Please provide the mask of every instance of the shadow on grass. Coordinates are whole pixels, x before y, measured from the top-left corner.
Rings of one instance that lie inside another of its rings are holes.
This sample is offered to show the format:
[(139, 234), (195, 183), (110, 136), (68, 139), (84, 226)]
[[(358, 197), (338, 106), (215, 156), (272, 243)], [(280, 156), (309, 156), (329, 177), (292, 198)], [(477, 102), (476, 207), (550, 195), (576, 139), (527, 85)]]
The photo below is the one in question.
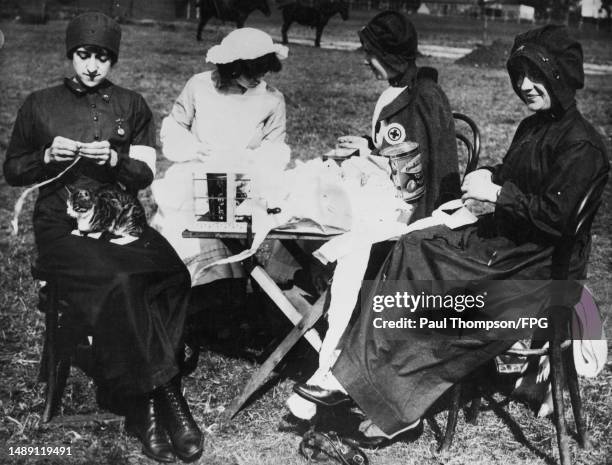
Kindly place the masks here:
[(530, 451), (550, 465), (555, 465), (556, 463), (555, 459), (550, 455), (543, 452), (539, 449), (526, 437), (521, 428), (521, 427), (503, 407), (501, 403), (499, 403), (490, 395), (486, 395), (484, 396), (492, 410), (510, 430), (516, 440), (530, 450)]
[[(236, 391), (234, 397), (240, 396), (250, 380), (281, 343), (293, 328), (292, 324), (270, 299), (261, 293), (255, 292), (250, 294), (236, 305), (227, 305), (232, 300), (222, 299), (217, 306), (209, 304), (204, 311), (199, 311), (189, 322), (188, 344), (202, 354), (207, 352), (229, 358), (239, 362), (247, 362), (253, 366), (247, 369), (239, 379), (234, 380)], [(303, 381), (312, 375), (318, 366), (318, 355), (304, 339), (300, 338), (297, 342), (266, 377), (235, 414), (234, 418), (239, 417), (241, 411), (247, 409), (259, 400), (276, 385), (287, 379)], [(197, 361), (192, 361), (189, 372), (195, 370)]]
[[(466, 429), (477, 425), (478, 414), (483, 411), (490, 410), (499, 418), (512, 434), (515, 440), (549, 465), (556, 464), (554, 457), (548, 453), (544, 452), (530, 441), (523, 432), (521, 427), (506, 409), (510, 402), (524, 403), (510, 397), (511, 391), (514, 384), (509, 378), (495, 376), (495, 372), (490, 366), (480, 371), (477, 376), (465, 383), (463, 387), (460, 404), (465, 422), (463, 424)], [(433, 405), (427, 413), (425, 420), (431, 429), (438, 443), (441, 444), (445, 433), (446, 423), (440, 427), (434, 416), (449, 409), (450, 403), (450, 389)], [(479, 396), (487, 402), (479, 407), (475, 418), (470, 418), (470, 403)], [(485, 379), (496, 379), (484, 392), (481, 387), (486, 385), (481, 382)], [(493, 397), (493, 393), (500, 393), (505, 397), (500, 402)], [(528, 409), (533, 410), (532, 405), (528, 402)]]

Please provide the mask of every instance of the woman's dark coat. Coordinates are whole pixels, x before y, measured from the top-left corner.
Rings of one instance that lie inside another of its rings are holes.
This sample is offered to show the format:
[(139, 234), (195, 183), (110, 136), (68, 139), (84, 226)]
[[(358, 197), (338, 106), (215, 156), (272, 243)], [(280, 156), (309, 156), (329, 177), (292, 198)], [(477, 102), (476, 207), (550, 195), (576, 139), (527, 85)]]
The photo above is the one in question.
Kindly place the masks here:
[[(415, 209), (410, 220), (413, 221), (430, 215), (433, 210), (446, 201), (458, 197), (460, 190), (458, 168), (457, 145), (455, 137), (455, 126), (450, 105), (444, 92), (437, 82), (437, 72), (431, 68), (419, 68), (414, 77), (406, 76), (401, 85), (407, 85), (406, 89), (382, 109), (375, 125), (375, 134), (383, 120), (389, 125), (401, 125), (405, 134), (405, 140), (416, 141), (419, 145), (421, 156), (425, 194), (415, 202)], [(382, 149), (387, 145), (383, 142)]]

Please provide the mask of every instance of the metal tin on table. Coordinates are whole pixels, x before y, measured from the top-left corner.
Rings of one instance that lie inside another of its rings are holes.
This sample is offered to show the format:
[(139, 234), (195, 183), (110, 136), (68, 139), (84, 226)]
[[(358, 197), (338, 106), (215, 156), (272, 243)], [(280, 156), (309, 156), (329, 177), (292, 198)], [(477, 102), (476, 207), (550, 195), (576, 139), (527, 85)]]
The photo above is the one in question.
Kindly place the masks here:
[(386, 147), (379, 152), (380, 155), (388, 158), (392, 173), (392, 179), (396, 187), (401, 198), (407, 202), (411, 202), (416, 200), (423, 196), (425, 192), (425, 187), (422, 166), (422, 162), (419, 144), (413, 141), (406, 141), (404, 142)]

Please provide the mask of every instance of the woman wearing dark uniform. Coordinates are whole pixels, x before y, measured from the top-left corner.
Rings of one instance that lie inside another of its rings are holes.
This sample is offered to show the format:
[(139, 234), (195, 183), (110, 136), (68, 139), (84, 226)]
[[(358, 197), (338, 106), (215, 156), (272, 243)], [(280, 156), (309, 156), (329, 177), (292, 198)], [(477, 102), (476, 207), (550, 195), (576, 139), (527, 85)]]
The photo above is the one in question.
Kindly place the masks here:
[(190, 280), (187, 270), (167, 241), (148, 226), (141, 237), (125, 246), (71, 234), (76, 227), (75, 220), (67, 214), (67, 196), (72, 188), (93, 188), (105, 184), (114, 184), (134, 194), (151, 184), (155, 171), (155, 127), (150, 109), (139, 94), (115, 85), (107, 78), (118, 58), (121, 30), (115, 21), (101, 13), (86, 13), (70, 21), (66, 33), (66, 53), (76, 73), (59, 85), (31, 93), (19, 110), (4, 163), (4, 174), (9, 185), (24, 186), (52, 179), (68, 168), (58, 179), (41, 187), (33, 215), (35, 240), (38, 251), (37, 268), (57, 274), (62, 298), (69, 303), (68, 316), (93, 336), (94, 377), (100, 399), (107, 399), (104, 406), (127, 415), (126, 427), (142, 441), (144, 454), (159, 461), (172, 462), (176, 455), (184, 460), (194, 460), (201, 455), (203, 438), (181, 393), (177, 355), (182, 337)]
[(417, 66), (418, 42), (417, 32), (410, 20), (397, 11), (385, 11), (378, 14), (358, 33), (365, 56), (365, 61), (377, 80), (387, 81), (389, 85), (379, 97), (373, 112), (371, 133), (368, 137), (342, 136), (338, 138), (338, 148), (359, 149), (361, 156), (375, 156), (385, 149), (409, 141), (417, 142), (421, 153), (422, 181), (418, 182), (410, 196), (414, 209), (411, 221), (429, 216), (433, 210), (443, 203), (461, 195), (454, 121), (448, 98), (437, 82), (437, 72), (434, 68)]
[[(379, 329), (373, 320), (384, 313), (371, 304), (376, 296), (393, 295), (397, 290), (414, 296), (430, 294), (436, 285), (441, 295), (461, 281), (488, 291), (478, 317), (495, 323), (518, 317), (541, 317), (553, 297), (546, 283), (550, 280), (553, 248), (584, 195), (595, 180), (609, 171), (609, 162), (602, 136), (582, 116), (576, 106), (575, 92), (584, 86), (582, 46), (569, 36), (565, 27), (549, 25), (517, 36), (507, 66), (514, 90), (533, 114), (521, 122), (502, 164), (489, 169), (479, 169), (467, 176), (462, 187), (464, 198), (494, 203), (495, 213), (480, 218), (476, 224), (455, 230), (439, 226), (408, 234), (399, 240), (385, 262), (370, 290), (359, 321), (351, 330), (326, 386), (296, 385), (296, 392), (311, 400), (327, 405), (341, 403), (348, 393), (371, 419), (361, 429), (364, 435), (390, 438), (415, 425), (438, 397), (459, 380), (512, 345), (514, 332), (453, 329), (438, 331), (425, 328)], [(590, 232), (586, 231), (578, 239), (570, 261), (570, 279), (584, 279), (591, 241)], [(419, 306), (413, 315), (431, 318), (439, 310)], [(462, 315), (456, 307), (450, 310), (456, 318)]]

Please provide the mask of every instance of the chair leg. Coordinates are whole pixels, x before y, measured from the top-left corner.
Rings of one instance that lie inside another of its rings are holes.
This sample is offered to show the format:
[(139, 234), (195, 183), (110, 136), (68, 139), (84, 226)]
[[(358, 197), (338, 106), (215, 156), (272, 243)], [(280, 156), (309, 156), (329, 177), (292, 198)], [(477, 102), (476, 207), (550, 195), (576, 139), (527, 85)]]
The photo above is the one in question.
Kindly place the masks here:
[[(563, 364), (560, 344), (560, 340), (555, 333), (555, 337), (550, 342), (552, 388), (554, 412), (554, 419), (556, 428), (560, 459), (561, 465), (571, 465), (571, 459), (569, 449), (567, 429), (565, 420), (563, 396)], [(553, 329), (553, 332), (558, 332)]]
[(53, 404), (54, 412), (56, 412), (60, 409), (61, 402), (70, 372), (71, 362), (70, 358), (65, 359), (60, 359), (57, 365), (56, 378), (55, 399), (53, 400)]
[(466, 417), (466, 421), (475, 426), (478, 424), (478, 417), (482, 400), (480, 393), (478, 396), (473, 399), (467, 412)]
[(574, 362), (573, 355), (570, 349), (567, 354), (563, 357), (565, 364), (565, 373), (571, 400), (572, 409), (577, 431), (579, 445), (584, 449), (589, 449), (591, 445), (588, 435), (587, 427), (582, 412), (582, 403), (579, 388), (579, 384)]
[(47, 384), (45, 405), (42, 418), (43, 424), (50, 421), (56, 409), (57, 393), (57, 364), (56, 360), (57, 352), (57, 343), (56, 339), (58, 320), (58, 290), (55, 281), (49, 282), (49, 303), (46, 314), (45, 342), (46, 352), (46, 380)]
[(460, 405), (461, 391), (461, 384), (460, 382), (451, 387), (451, 400), (445, 433), (442, 443), (438, 451), (441, 452), (447, 452), (453, 441)]

